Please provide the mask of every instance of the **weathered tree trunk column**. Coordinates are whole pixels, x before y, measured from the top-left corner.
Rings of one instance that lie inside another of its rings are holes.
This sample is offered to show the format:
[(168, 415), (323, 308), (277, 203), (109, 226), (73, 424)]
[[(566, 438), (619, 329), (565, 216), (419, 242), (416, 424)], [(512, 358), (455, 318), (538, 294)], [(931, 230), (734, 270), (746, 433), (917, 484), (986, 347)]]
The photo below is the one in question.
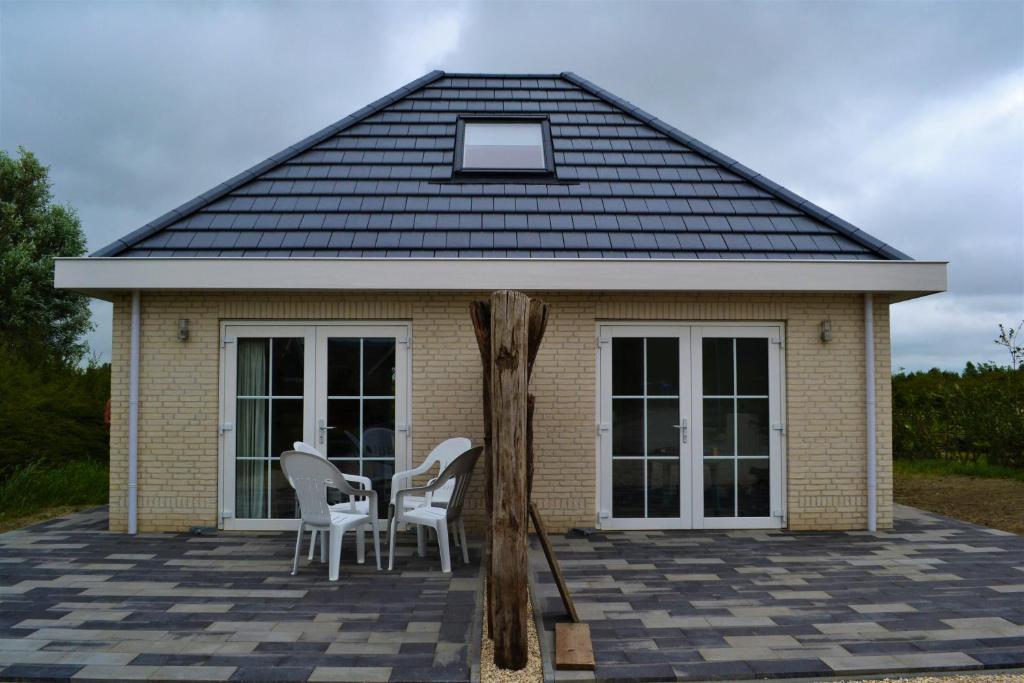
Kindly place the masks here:
[(499, 668), (522, 669), (528, 658), (527, 625), (528, 612), (527, 565), (527, 453), (529, 298), (520, 292), (498, 291), (491, 296), (491, 409), (493, 498), (492, 579), (494, 586), (491, 594), (495, 601), (493, 617), (495, 662)]
[(534, 396), (528, 393), (529, 379), (547, 323), (548, 305), (515, 291), (500, 291), (492, 294), (490, 301), (475, 301), (469, 306), (482, 361), (483, 403), (486, 480), (485, 503), (489, 524), (487, 562), (488, 628), (495, 645), (495, 663), (502, 669), (522, 669), (528, 660), (527, 553), (528, 507), (534, 468), (533, 430)]

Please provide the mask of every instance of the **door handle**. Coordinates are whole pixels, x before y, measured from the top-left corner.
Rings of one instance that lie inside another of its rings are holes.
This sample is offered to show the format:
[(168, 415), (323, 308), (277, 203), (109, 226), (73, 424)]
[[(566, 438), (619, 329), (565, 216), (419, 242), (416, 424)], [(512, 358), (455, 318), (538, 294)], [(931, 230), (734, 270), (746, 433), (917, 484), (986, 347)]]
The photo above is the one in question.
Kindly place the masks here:
[(335, 429), (335, 427), (333, 426), (326, 425), (326, 419), (320, 419), (318, 427), (319, 429), (319, 443), (324, 445), (327, 431)]
[(681, 430), (681, 440), (684, 444), (688, 442), (688, 421), (685, 417), (684, 419), (682, 419), (680, 424), (673, 425), (673, 427)]

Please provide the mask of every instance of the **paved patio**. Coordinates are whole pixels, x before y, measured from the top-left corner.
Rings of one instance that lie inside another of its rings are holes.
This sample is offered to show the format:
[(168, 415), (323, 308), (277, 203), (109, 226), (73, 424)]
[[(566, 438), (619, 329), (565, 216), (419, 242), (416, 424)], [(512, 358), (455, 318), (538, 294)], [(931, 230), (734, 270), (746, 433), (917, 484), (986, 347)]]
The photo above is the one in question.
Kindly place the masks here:
[(326, 565), (300, 566), (299, 576), (290, 576), (294, 533), (237, 534), (197, 537), (181, 534), (141, 534), (135, 538), (106, 532), (107, 510), (97, 509), (0, 535), (0, 680), (45, 679), (85, 679), (339, 681), (468, 681), (479, 650), (479, 553), (474, 547), (468, 567), (453, 557), (453, 575), (442, 575), (435, 550), (422, 560), (414, 556), (415, 542), (401, 544), (395, 572), (375, 572), (370, 549), (364, 566), (355, 565), (352, 534), (346, 534), (340, 582), (328, 583)]
[[(811, 677), (939, 670), (1024, 667), (1024, 538), (899, 506), (894, 530), (880, 533), (698, 532), (639, 532), (597, 533), (584, 540), (559, 536), (552, 539), (582, 618), (590, 624), (597, 663), (596, 678), (607, 681), (639, 681)], [(545, 615), (541, 650), (546, 650), (546, 677), (555, 677), (549, 666), (554, 625), (564, 612), (536, 541), (530, 554), (536, 595)], [(592, 674), (557, 672), (557, 680), (594, 678)]]

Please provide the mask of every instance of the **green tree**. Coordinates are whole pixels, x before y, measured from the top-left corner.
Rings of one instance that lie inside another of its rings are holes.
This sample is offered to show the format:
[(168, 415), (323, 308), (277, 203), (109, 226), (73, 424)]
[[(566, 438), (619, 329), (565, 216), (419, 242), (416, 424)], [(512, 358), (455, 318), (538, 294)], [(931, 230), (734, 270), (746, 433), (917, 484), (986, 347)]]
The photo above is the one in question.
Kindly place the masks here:
[(70, 364), (80, 361), (87, 348), (80, 339), (91, 327), (87, 296), (55, 289), (53, 285), (54, 258), (80, 256), (85, 253), (85, 239), (78, 216), (73, 207), (54, 203), (47, 169), (31, 152), (19, 147), (17, 159), (0, 149), (0, 344), (28, 355), (45, 354)]

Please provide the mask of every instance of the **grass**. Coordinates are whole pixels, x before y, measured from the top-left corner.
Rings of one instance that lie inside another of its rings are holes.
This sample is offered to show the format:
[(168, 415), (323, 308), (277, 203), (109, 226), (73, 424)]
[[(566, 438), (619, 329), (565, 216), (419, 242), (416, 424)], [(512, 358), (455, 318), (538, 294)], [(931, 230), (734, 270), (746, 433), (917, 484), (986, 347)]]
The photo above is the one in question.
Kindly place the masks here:
[(983, 462), (973, 463), (938, 460), (907, 461), (893, 460), (894, 472), (894, 497), (896, 502), (909, 505), (973, 523), (1024, 535), (1024, 471), (989, 465)]
[(894, 459), (893, 466), (895, 475), (959, 476), (985, 478), (998, 478), (1013, 479), (1024, 481), (1024, 470), (992, 465), (983, 461), (971, 462), (936, 459), (911, 460)]
[(54, 466), (38, 462), (13, 469), (0, 483), (0, 531), (10, 530), (78, 509), (106, 503), (108, 498), (108, 468), (105, 463), (89, 460), (77, 460)]

